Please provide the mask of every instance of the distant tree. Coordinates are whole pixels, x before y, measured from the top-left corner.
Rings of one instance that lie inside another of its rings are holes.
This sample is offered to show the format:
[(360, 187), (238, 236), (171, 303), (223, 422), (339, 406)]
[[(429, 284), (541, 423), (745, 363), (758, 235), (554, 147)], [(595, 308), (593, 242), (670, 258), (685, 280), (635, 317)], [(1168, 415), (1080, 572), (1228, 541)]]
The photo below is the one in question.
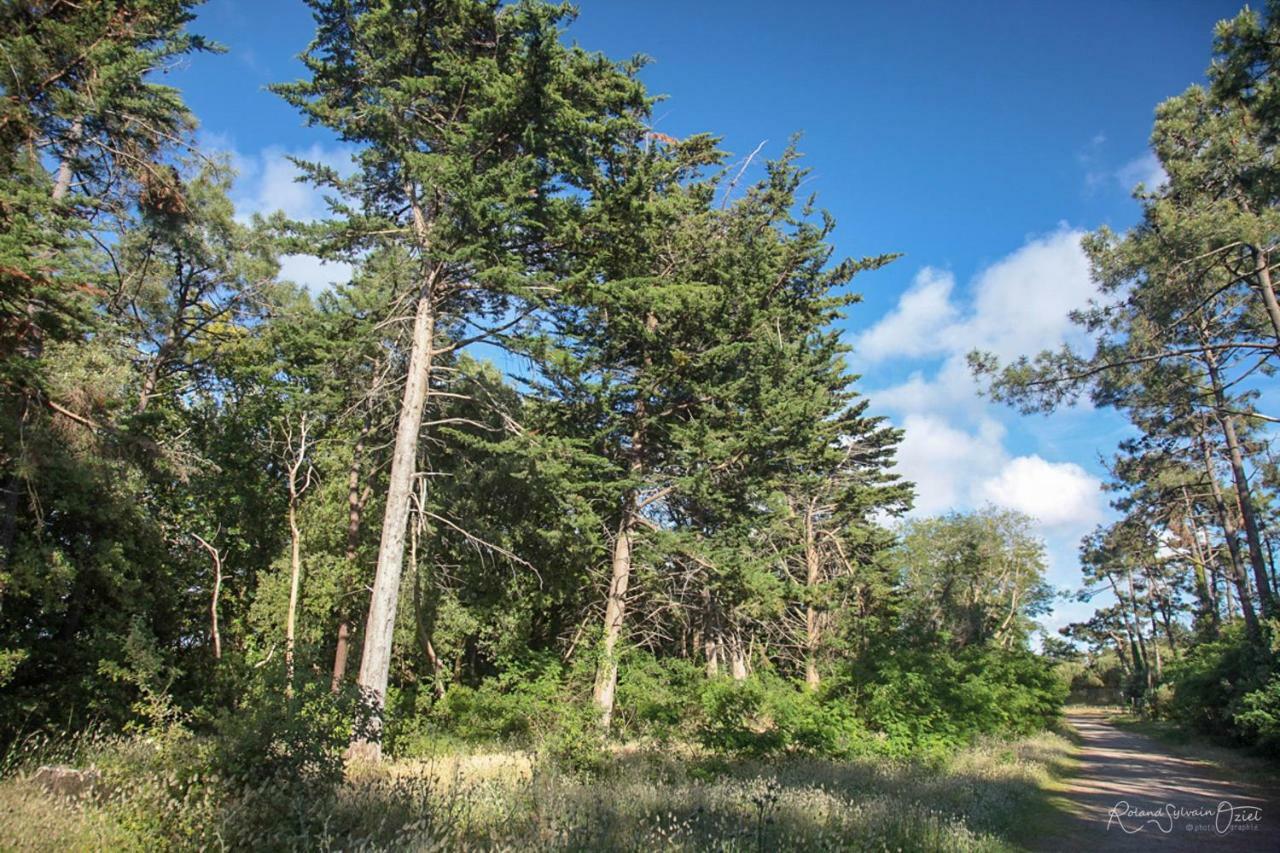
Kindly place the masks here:
[(962, 647), (992, 643), (1008, 648), (1025, 642), (1036, 616), (1046, 612), (1055, 595), (1044, 579), (1046, 569), (1044, 544), (1032, 534), (1031, 518), (1013, 511), (989, 508), (970, 514), (956, 514), (906, 522), (901, 531), (901, 543), (892, 560), (900, 572), (903, 619), (915, 629)]

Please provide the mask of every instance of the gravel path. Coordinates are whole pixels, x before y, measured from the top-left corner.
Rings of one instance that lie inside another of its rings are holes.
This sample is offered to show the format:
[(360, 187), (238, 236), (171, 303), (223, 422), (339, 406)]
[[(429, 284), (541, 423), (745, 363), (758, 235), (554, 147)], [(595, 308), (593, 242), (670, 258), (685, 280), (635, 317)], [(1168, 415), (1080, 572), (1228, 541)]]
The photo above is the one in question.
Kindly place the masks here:
[(1062, 831), (1037, 842), (1033, 849), (1047, 851), (1195, 851), (1280, 851), (1280, 794), (1250, 783), (1231, 781), (1210, 764), (1172, 755), (1153, 739), (1116, 728), (1097, 715), (1068, 715), (1068, 720), (1082, 736), (1079, 773), (1069, 780), (1068, 787), (1055, 801), (1067, 815)]

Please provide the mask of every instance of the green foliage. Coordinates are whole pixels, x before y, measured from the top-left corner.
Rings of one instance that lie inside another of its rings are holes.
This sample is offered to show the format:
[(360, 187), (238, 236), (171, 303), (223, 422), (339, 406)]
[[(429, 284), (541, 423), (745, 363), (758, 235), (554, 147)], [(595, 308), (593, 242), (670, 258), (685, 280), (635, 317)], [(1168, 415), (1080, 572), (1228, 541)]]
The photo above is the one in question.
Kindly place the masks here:
[(694, 660), (677, 658), (660, 658), (637, 649), (630, 649), (622, 656), (614, 719), (620, 735), (636, 735), (665, 741), (687, 737), (700, 711), (700, 692), (705, 681), (704, 667)]
[[(1277, 677), (1278, 668), (1275, 651), (1261, 648), (1247, 636), (1239, 624), (1224, 629), (1221, 636), (1215, 640), (1196, 644), (1178, 664), (1169, 667), (1168, 679), (1174, 691), (1168, 710), (1174, 719), (1198, 731), (1240, 743), (1254, 745), (1273, 754), (1280, 749), (1277, 727)], [(1275, 622), (1270, 622), (1267, 631), (1273, 633)]]
[(365, 707), (352, 689), (334, 694), (325, 680), (305, 679), (292, 691), (286, 692), (274, 685), (284, 682), (279, 669), (270, 672), (271, 682), (260, 682), (238, 707), (220, 716), (215, 722), (210, 769), (233, 784), (270, 786), (294, 784), (324, 788), (333, 786), (342, 780), (344, 772), (343, 754), (353, 735), (363, 731)]
[(464, 742), (535, 750), (561, 765), (578, 770), (591, 770), (600, 767), (604, 743), (598, 719), (587, 700), (583, 676), (565, 668), (554, 656), (542, 655), (505, 663), (498, 676), (481, 681), (477, 686), (451, 684), (440, 699), (431, 705), (417, 725), (417, 738), (403, 736), (399, 747), (393, 739), (391, 748), (401, 754), (411, 754), (429, 742), (431, 736), (442, 734)]
[(784, 752), (833, 757), (846, 757), (876, 748), (867, 730), (845, 697), (804, 689), (773, 674), (761, 673), (744, 680), (717, 678), (707, 681), (701, 692), (702, 717), (696, 732), (700, 742), (710, 748), (732, 754), (761, 755)]
[(883, 734), (890, 752), (937, 751), (967, 743), (984, 734), (1023, 734), (1043, 728), (1058, 716), (1068, 688), (1054, 672), (1050, 663), (1026, 650), (971, 646), (957, 650), (944, 646), (885, 648), (862, 667), (855, 668), (851, 689), (858, 712), (871, 730)]

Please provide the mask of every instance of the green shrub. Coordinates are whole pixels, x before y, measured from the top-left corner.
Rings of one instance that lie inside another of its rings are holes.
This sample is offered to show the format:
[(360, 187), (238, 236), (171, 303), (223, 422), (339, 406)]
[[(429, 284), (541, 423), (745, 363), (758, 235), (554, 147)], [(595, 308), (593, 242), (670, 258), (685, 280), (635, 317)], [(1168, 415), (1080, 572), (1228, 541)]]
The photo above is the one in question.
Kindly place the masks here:
[(1243, 735), (1263, 751), (1274, 754), (1280, 753), (1280, 676), (1273, 674), (1265, 685), (1242, 696), (1240, 703), (1240, 711), (1235, 716), (1235, 720)]
[(708, 680), (702, 692), (702, 716), (697, 731), (699, 741), (709, 748), (730, 753), (760, 755), (785, 751), (832, 757), (844, 756), (865, 748), (869, 735), (845, 700), (822, 692), (809, 690), (768, 672), (760, 672), (741, 682), (725, 677)]
[(702, 744), (712, 749), (738, 753), (765, 753), (776, 750), (782, 743), (776, 728), (766, 716), (766, 692), (758, 677), (739, 681), (722, 675), (708, 680), (701, 695), (702, 717), (697, 733)]
[(700, 715), (701, 693), (706, 680), (704, 667), (696, 661), (678, 658), (659, 659), (644, 651), (631, 649), (620, 660), (620, 671), (613, 721), (620, 734), (651, 737), (661, 741), (667, 741), (690, 733)]
[(554, 655), (540, 655), (521, 661), (505, 663), (500, 675), (483, 681), (475, 687), (458, 684), (451, 685), (427, 715), (429, 731), (472, 743), (519, 747), (541, 752), (562, 766), (584, 771), (600, 766), (603, 749), (603, 733), (579, 673), (566, 669)]
[[(1173, 719), (1201, 732), (1244, 744), (1258, 744), (1265, 747), (1274, 742), (1271, 716), (1275, 710), (1273, 681), (1276, 677), (1276, 653), (1248, 639), (1241, 625), (1225, 625), (1218, 639), (1192, 646), (1182, 659), (1170, 665), (1166, 672), (1166, 679), (1173, 687), (1173, 696), (1169, 706), (1169, 714)], [(1275, 629), (1267, 625), (1268, 633)]]
[(868, 656), (868, 663), (855, 671), (853, 682), (857, 711), (869, 728), (884, 735), (883, 749), (891, 754), (934, 753), (970, 742), (980, 735), (1026, 734), (1042, 728), (1058, 716), (1069, 687), (1054, 671), (1052, 663), (1026, 650), (976, 646), (953, 649), (942, 644), (889, 649), (885, 654)]

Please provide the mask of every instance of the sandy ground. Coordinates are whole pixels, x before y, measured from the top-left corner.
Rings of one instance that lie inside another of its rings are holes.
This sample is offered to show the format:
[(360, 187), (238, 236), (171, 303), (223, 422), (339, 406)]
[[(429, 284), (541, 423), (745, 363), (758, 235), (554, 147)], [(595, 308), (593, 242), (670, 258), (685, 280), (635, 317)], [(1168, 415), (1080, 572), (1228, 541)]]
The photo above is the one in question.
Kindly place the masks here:
[(1080, 770), (1055, 801), (1066, 815), (1062, 831), (1033, 844), (1033, 849), (1048, 851), (1225, 851), (1280, 851), (1280, 793), (1244, 781), (1233, 781), (1210, 764), (1171, 755), (1165, 747), (1147, 737), (1117, 729), (1099, 715), (1069, 714), (1067, 719), (1081, 734)]

